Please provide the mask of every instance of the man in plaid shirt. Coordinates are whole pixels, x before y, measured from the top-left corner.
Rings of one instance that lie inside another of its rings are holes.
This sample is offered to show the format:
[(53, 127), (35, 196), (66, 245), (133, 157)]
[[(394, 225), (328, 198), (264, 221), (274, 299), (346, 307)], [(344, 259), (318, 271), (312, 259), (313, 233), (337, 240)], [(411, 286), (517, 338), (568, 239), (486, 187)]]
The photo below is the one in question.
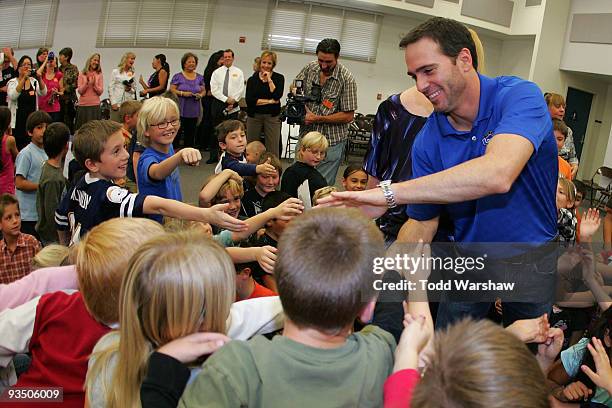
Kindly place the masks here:
[(31, 235), (25, 234), (20, 232), (21, 223), (18, 200), (12, 194), (4, 194), (0, 196), (0, 225), (3, 237), (0, 243), (0, 284), (10, 283), (23, 277), (31, 272), (32, 259), (41, 248), (41, 246), (37, 239)]
[(354, 113), (357, 108), (357, 87), (353, 76), (346, 67), (339, 63), (340, 43), (335, 39), (328, 38), (321, 41), (316, 47), (317, 60), (306, 65), (297, 76), (296, 80), (303, 80), (304, 93), (311, 96), (313, 87), (321, 87), (321, 100), (306, 103), (307, 110), (304, 123), (300, 128), (300, 138), (310, 131), (317, 131), (325, 135), (329, 142), (329, 146), (326, 156), (317, 169), (325, 178), (329, 185), (334, 185), (348, 136), (348, 128), (354, 117)]

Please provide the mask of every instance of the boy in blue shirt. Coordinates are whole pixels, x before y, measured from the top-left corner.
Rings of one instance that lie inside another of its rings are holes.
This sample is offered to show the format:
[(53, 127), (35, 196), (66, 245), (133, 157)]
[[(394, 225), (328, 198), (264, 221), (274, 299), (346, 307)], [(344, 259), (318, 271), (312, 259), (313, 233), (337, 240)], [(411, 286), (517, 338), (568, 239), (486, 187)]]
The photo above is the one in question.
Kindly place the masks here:
[(52, 120), (49, 114), (40, 110), (34, 112), (28, 116), (26, 123), (27, 134), (31, 137), (31, 142), (23, 149), (18, 153), (15, 164), (16, 178), (15, 176), (16, 195), (20, 205), (23, 232), (34, 236), (39, 240), (39, 236), (35, 229), (36, 224), (38, 220), (38, 215), (36, 205), (36, 193), (43, 165), (48, 159), (43, 147), (43, 136), (47, 126)]

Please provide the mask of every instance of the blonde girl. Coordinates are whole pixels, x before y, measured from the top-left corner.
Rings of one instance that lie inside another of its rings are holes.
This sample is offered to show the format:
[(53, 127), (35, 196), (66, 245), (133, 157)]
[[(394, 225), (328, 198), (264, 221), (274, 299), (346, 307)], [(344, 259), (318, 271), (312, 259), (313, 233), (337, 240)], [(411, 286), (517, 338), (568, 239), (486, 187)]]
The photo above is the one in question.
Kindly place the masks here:
[(311, 200), (314, 195), (315, 191), (328, 185), (326, 180), (316, 168), (321, 162), (325, 158), (329, 143), (325, 136), (319, 132), (314, 131), (308, 133), (301, 139), (296, 152), (296, 162), (284, 172), (281, 183), (281, 191), (288, 193), (290, 196), (298, 198), (298, 189), (307, 179), (310, 193)]
[(132, 258), (122, 284), (120, 297), (119, 330), (111, 332), (98, 343), (90, 360), (86, 384), (89, 406), (124, 407), (140, 407), (140, 389), (147, 367), (147, 361), (152, 351), (176, 339), (197, 332), (212, 332), (225, 333), (227, 329), (226, 323), (235, 294), (235, 273), (231, 259), (221, 246), (205, 236), (194, 232), (185, 232), (160, 236), (142, 245)]

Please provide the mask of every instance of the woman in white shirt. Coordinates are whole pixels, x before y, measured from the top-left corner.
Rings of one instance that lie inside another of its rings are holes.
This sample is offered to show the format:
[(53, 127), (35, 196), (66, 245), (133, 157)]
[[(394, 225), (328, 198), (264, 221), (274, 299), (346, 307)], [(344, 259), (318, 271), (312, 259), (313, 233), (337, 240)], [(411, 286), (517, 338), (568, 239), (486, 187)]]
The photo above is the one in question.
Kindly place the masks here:
[(136, 100), (136, 89), (137, 83), (135, 80), (134, 63), (137, 56), (132, 52), (126, 52), (122, 57), (118, 67), (112, 71), (108, 92), (111, 105), (111, 119), (120, 123), (122, 123), (122, 119), (119, 115), (120, 104), (127, 100)]
[(11, 125), (19, 151), (29, 143), (26, 128), (26, 122), (28, 115), (38, 109), (38, 100), (37, 96), (43, 96), (47, 94), (47, 89), (43, 81), (38, 81), (46, 67), (46, 60), (37, 71), (32, 71), (32, 59), (28, 56), (22, 56), (19, 61), (17, 69), (19, 76), (10, 80), (7, 84), (7, 99), (9, 108), (11, 112)]

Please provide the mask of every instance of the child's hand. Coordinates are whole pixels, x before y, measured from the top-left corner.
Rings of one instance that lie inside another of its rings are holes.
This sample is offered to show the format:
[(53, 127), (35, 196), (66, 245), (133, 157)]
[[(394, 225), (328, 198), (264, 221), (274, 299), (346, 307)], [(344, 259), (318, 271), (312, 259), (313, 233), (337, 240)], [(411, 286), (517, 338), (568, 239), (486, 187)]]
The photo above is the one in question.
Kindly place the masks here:
[(581, 382), (577, 381), (566, 386), (563, 390), (563, 396), (569, 401), (587, 400), (588, 396), (592, 394), (592, 391)]
[(523, 343), (544, 343), (547, 339), (547, 337), (550, 326), (548, 322), (547, 314), (546, 313), (537, 318), (517, 320), (505, 329), (520, 339)]
[(602, 276), (597, 270), (593, 252), (590, 248), (585, 248), (579, 247), (582, 265), (581, 272), (582, 270), (582, 278), (584, 282), (588, 285), (590, 283), (595, 284), (604, 285), (604, 281)]
[(270, 246), (264, 246), (259, 248), (259, 251), (257, 252), (256, 259), (258, 263), (266, 273), (273, 274), (276, 261), (277, 257), (277, 248)]
[(229, 215), (224, 212), (229, 206), (229, 202), (225, 204), (218, 204), (208, 208), (204, 208), (200, 209), (203, 214), (201, 221), (216, 225), (221, 228), (232, 231), (239, 232), (248, 230), (248, 225), (243, 221)]
[(271, 160), (272, 159), (268, 158), (265, 163), (257, 165), (256, 168), (256, 173), (268, 176), (273, 176), (275, 175), (277, 171), (275, 167), (274, 166), (270, 164)]
[(582, 214), (582, 219), (580, 225), (580, 236), (581, 242), (583, 241), (590, 240), (591, 238), (598, 229), (601, 223), (601, 219), (599, 216), (599, 211), (594, 208), (590, 208)]
[(551, 365), (552, 365), (559, 354), (563, 345), (564, 337), (563, 331), (559, 328), (550, 328), (546, 336), (546, 340), (542, 342), (538, 345), (538, 350), (536, 358), (540, 366), (544, 372), (547, 372)]
[(296, 198), (289, 198), (274, 209), (274, 218), (276, 218), (285, 221), (290, 221), (294, 217), (301, 214), (304, 208), (302, 201)]
[(179, 153), (183, 162), (188, 165), (194, 166), (198, 166), (202, 158), (200, 151), (196, 149), (192, 148), (182, 148)]
[(243, 182), (243, 178), (236, 172), (233, 170), (228, 168), (221, 171), (227, 176), (228, 181), (230, 179), (232, 179), (241, 184)]
[(395, 352), (395, 357), (394, 372), (406, 369), (417, 369), (418, 356), (429, 340), (431, 333), (427, 326), (425, 316), (414, 317), (409, 314), (405, 314), (403, 323), (404, 328)]
[(204, 355), (210, 354), (216, 351), (232, 339), (223, 334), (219, 333), (198, 332), (174, 340), (159, 348), (158, 352), (172, 357), (184, 364), (187, 364), (195, 361), (199, 358)]
[(604, 389), (609, 393), (612, 393), (612, 367), (610, 363), (610, 360), (602, 343), (598, 338), (593, 337), (591, 342), (586, 346), (593, 357), (596, 368), (596, 372), (593, 372), (588, 366), (584, 365), (581, 366), (582, 371), (598, 386)]

